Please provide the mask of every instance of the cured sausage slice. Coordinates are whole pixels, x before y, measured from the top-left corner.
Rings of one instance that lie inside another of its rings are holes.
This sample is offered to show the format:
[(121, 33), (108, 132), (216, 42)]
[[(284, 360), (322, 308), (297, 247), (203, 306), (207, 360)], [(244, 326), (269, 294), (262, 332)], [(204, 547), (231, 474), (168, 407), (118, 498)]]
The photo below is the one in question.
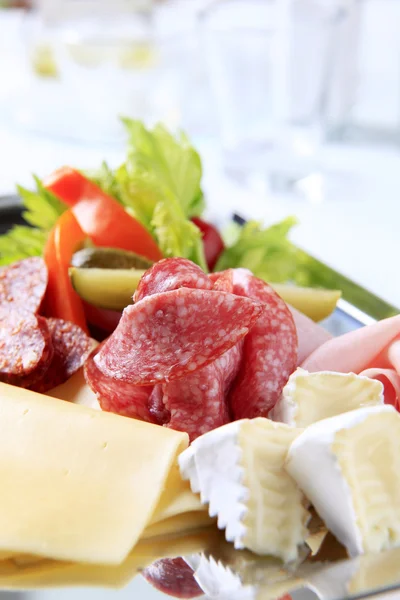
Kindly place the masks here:
[(229, 269), (224, 271), (215, 273), (209, 274), (209, 278), (210, 278), (213, 284), (213, 290), (219, 291), (223, 291), (231, 293), (233, 292), (233, 269)]
[(29, 387), (41, 380), (50, 365), (53, 355), (53, 347), (49, 330), (45, 319), (23, 309), (13, 310), (2, 307), (0, 311), (0, 381), (22, 387)]
[(80, 327), (73, 323), (55, 318), (50, 318), (46, 320), (53, 348), (53, 358), (46, 372), (41, 380), (30, 388), (34, 390), (43, 393), (65, 382), (77, 371), (81, 368), (91, 352), (93, 344), (92, 341)]
[(203, 434), (229, 422), (230, 418), (227, 400), (227, 394), (234, 379), (238, 372), (242, 354), (242, 343), (240, 342), (209, 365), (183, 378), (164, 385), (163, 403), (170, 413), (169, 428), (187, 432), (191, 441)]
[(183, 288), (176, 290), (152, 295), (125, 309), (120, 322), (114, 333), (110, 336), (94, 359), (98, 368), (105, 374), (116, 379), (140, 385), (146, 385), (170, 381), (181, 378), (207, 365), (236, 344), (247, 334), (264, 309), (263, 305), (259, 302), (227, 293), (204, 290)]
[(145, 272), (140, 281), (137, 289), (134, 295), (134, 301), (138, 302), (145, 297), (154, 294), (179, 289), (183, 287), (199, 289), (212, 289), (212, 284), (208, 277), (200, 267), (191, 261), (183, 258), (168, 258), (160, 261), (155, 264)]
[(263, 303), (265, 309), (250, 332), (244, 340), (243, 359), (238, 376), (233, 386), (230, 396), (230, 404), (234, 420), (245, 418), (266, 417), (279, 398), (283, 388), (291, 374), (297, 366), (297, 336), (296, 329), (292, 315), (287, 305), (269, 285), (257, 278), (248, 269), (234, 269), (233, 277), (234, 293), (243, 296), (258, 300)]
[(88, 384), (95, 393), (98, 399), (101, 409), (105, 411), (115, 413), (120, 415), (154, 423), (158, 422), (155, 417), (149, 410), (149, 399), (153, 390), (153, 386), (136, 386), (132, 384), (116, 380), (102, 373), (97, 367), (94, 360), (94, 356), (98, 353), (99, 348), (96, 348), (88, 359), (85, 364), (84, 371), (85, 378)]
[(30, 257), (14, 263), (9, 266), (0, 269), (0, 306), (10, 305), (14, 308), (20, 308), (35, 313), (39, 312), (46, 290), (48, 278), (47, 269), (44, 260), (39, 257)]
[(165, 594), (172, 596), (176, 598), (185, 599), (203, 596), (203, 592), (194, 578), (193, 571), (189, 565), (181, 558), (175, 558), (173, 559), (162, 559), (155, 562), (149, 566), (143, 571), (142, 575), (151, 585)]

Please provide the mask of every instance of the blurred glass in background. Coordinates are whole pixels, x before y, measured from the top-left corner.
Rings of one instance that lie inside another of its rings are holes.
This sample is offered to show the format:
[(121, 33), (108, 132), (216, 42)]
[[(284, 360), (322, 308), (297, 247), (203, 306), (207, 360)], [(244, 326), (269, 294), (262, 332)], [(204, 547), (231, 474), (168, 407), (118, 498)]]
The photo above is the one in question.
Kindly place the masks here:
[(234, 173), (267, 175), (273, 187), (285, 187), (313, 172), (317, 167), (317, 155), (323, 133), (323, 108), (341, 22), (347, 15), (343, 2), (332, 0), (223, 0), (210, 6), (201, 15), (201, 35), (205, 45), (209, 71), (218, 111), (225, 167)]
[(152, 123), (162, 120), (170, 127), (184, 127), (192, 137), (207, 139), (220, 145), (224, 168), (236, 178), (262, 179), (272, 190), (289, 189), (324, 169), (321, 159), (321, 147), (326, 140), (344, 143), (399, 143), (400, 118), (400, 0), (37, 0), (31, 1), (31, 10), (0, 11), (0, 116), (5, 124), (30, 132), (92, 144), (119, 144), (124, 137), (117, 115), (128, 115)]
[(337, 57), (329, 84), (329, 102), (327, 108), (327, 133), (330, 140), (360, 143), (393, 144), (399, 145), (400, 139), (400, 2), (396, 0), (350, 0), (348, 4), (348, 16), (347, 27), (341, 39), (341, 45), (337, 49)]
[(8, 65), (8, 92), (2, 103), (10, 114), (10, 120), (22, 128), (41, 133), (89, 142), (117, 142), (124, 136), (117, 116), (127, 115), (151, 122), (161, 120), (171, 128), (188, 125), (189, 89), (193, 89), (193, 73), (195, 38), (191, 23), (184, 19), (173, 19), (169, 3), (155, 5), (151, 0), (83, 0), (76, 2), (69, 0), (39, 0), (35, 9), (21, 16), (16, 27), (21, 49), (13, 55), (14, 68)]

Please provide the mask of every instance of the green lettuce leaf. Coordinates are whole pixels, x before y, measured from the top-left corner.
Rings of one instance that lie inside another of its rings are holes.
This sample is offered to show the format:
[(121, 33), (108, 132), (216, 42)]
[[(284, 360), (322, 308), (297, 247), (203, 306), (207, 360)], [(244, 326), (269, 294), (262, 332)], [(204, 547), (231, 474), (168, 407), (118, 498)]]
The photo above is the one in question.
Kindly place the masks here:
[(31, 191), (17, 185), (17, 190), (22, 201), (24, 210), (22, 214), (26, 222), (33, 227), (16, 225), (5, 234), (0, 236), (0, 265), (6, 265), (18, 260), (32, 256), (38, 256), (42, 255), (48, 233), (54, 225), (58, 218), (67, 208), (64, 204), (60, 201), (50, 192), (44, 189), (39, 179), (34, 176), (36, 187), (36, 191)]
[(267, 281), (279, 283), (291, 280), (295, 280), (298, 260), (298, 250), (287, 237), (291, 229), (297, 222), (294, 217), (289, 217), (284, 220), (267, 228), (262, 228), (261, 224), (255, 221), (250, 221), (242, 227), (238, 225), (235, 232), (231, 224), (228, 233), (231, 245), (225, 249), (218, 261), (215, 270), (217, 271), (229, 268), (236, 268), (241, 267), (250, 269), (255, 275)]
[(185, 217), (180, 208), (173, 199), (170, 198), (169, 202), (164, 201), (157, 204), (154, 211), (151, 225), (161, 250), (166, 257), (171, 257), (178, 256), (190, 259), (197, 264), (205, 271), (207, 271), (207, 265), (205, 259), (201, 233), (197, 226)]
[(179, 204), (186, 218), (200, 215), (204, 209), (204, 200), (201, 188), (202, 167), (200, 157), (184, 133), (180, 132), (175, 136), (171, 133), (161, 124), (156, 125), (152, 130), (146, 128), (142, 122), (129, 119), (122, 119), (128, 133), (128, 155), (126, 163), (122, 169), (117, 172), (116, 176), (121, 188), (123, 201), (131, 206), (135, 212), (150, 222), (157, 202), (165, 196), (173, 196)]

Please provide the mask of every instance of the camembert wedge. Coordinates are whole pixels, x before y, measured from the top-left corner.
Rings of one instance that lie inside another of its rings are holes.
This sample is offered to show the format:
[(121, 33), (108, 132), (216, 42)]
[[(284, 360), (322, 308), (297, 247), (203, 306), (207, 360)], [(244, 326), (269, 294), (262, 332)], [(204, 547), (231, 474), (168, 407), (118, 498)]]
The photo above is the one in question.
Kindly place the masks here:
[(286, 467), (288, 472), (298, 484), (326, 524), (328, 528), (347, 549), (350, 555), (354, 556), (368, 552), (378, 552), (384, 549), (400, 545), (400, 414), (391, 406), (376, 406), (363, 408), (315, 423), (294, 440), (289, 450)]
[(383, 386), (381, 382), (353, 373), (343, 373), (324, 371), (311, 373), (299, 367), (291, 376), (283, 390), (282, 395), (270, 415), (273, 420), (286, 423), (291, 426), (303, 428), (320, 420), (331, 417), (367, 406), (383, 405)]
[(202, 503), (209, 504), (209, 516), (217, 516), (219, 529), (225, 529), (226, 540), (233, 542), (237, 549), (247, 548), (258, 554), (267, 554), (289, 561), (297, 560), (299, 548), (308, 536), (307, 525), (309, 514), (305, 507), (304, 497), (284, 468), (288, 448), (300, 431), (283, 424), (273, 422), (268, 419), (257, 419), (236, 421), (199, 437), (179, 458), (182, 478), (190, 480), (192, 491), (199, 492)]

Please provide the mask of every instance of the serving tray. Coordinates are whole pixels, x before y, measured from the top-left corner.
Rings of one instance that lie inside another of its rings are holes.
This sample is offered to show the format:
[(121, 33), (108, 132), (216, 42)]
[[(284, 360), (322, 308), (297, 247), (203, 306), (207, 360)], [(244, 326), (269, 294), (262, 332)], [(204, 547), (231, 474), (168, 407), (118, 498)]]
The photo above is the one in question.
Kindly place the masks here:
[[(227, 557), (225, 544), (204, 557), (203, 573), (210, 592), (202, 598), (212, 600), (272, 600), (272, 589), (279, 583), (284, 591), (290, 581), (292, 600), (310, 600), (318, 597), (324, 600), (350, 600), (385, 597), (400, 598), (400, 548), (372, 556), (365, 556), (354, 559), (343, 558), (335, 543), (332, 539), (314, 558), (309, 559), (292, 570), (277, 576), (276, 563), (270, 559), (246, 553), (245, 557), (231, 548)], [(334, 278), (335, 282), (339, 281), (344, 292), (336, 311), (321, 324), (334, 335), (339, 335), (372, 323), (377, 320), (400, 312), (394, 307), (322, 263), (318, 263), (325, 272), (327, 280)], [(5, 233), (14, 223), (23, 224), (21, 205), (17, 196), (0, 197), (0, 233)], [(106, 592), (107, 599), (115, 596), (145, 600), (168, 598), (135, 578), (124, 591), (112, 593)], [(63, 596), (63, 592), (24, 592), (17, 598), (48, 600), (54, 600)], [(75, 592), (71, 590), (67, 597), (97, 600), (106, 596), (101, 590), (84, 590)], [(243, 218), (234, 214), (234, 220), (243, 224)]]

